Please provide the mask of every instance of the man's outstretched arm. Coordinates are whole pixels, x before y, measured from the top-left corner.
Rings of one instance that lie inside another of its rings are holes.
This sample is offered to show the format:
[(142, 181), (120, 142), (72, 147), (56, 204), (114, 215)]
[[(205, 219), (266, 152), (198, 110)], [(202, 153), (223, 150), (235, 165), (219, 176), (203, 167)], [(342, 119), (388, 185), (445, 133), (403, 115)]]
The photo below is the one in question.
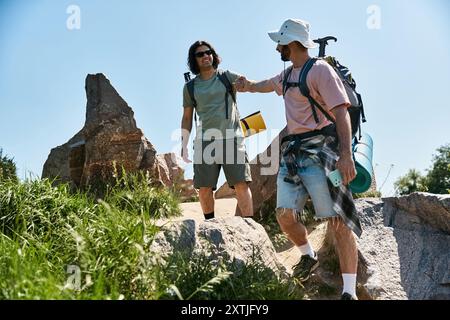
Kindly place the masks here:
[(266, 93), (273, 92), (274, 90), (273, 86), (270, 80), (256, 81), (246, 79), (243, 75), (237, 79), (235, 83), (236, 89), (239, 92)]

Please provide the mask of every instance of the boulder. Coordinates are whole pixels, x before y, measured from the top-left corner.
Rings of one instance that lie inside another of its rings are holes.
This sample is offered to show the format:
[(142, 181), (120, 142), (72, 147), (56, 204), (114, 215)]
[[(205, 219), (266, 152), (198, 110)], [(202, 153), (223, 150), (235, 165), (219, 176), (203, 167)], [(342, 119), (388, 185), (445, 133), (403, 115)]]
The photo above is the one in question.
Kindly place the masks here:
[(182, 202), (187, 201), (196, 200), (198, 196), (198, 191), (194, 187), (192, 179), (184, 179), (184, 171), (180, 163), (180, 158), (174, 153), (167, 153), (165, 154), (158, 154), (156, 158), (159, 181), (161, 181), (164, 185), (168, 187), (172, 187), (174, 191), (178, 193)]
[[(80, 181), (82, 173), (77, 173), (75, 179), (71, 179), (75, 172), (70, 172), (75, 171), (84, 165), (84, 160), (79, 159), (79, 161), (71, 160), (70, 159), (71, 150), (77, 146), (84, 145), (83, 129), (66, 143), (51, 150), (50, 154), (43, 167), (42, 178), (56, 179), (55, 183), (68, 183), (73, 185), (77, 185), (74, 180)], [(73, 166), (71, 170), (71, 161)], [(72, 154), (72, 158), (76, 157)]]
[(396, 208), (399, 210), (407, 212), (420, 218), (434, 228), (442, 230), (443, 232), (450, 233), (450, 194), (444, 195), (417, 192), (407, 196), (398, 197), (384, 198), (383, 200), (391, 206)]
[[(443, 197), (433, 195), (414, 194), (404, 197), (382, 199), (361, 199), (356, 201), (364, 231), (362, 236), (358, 241), (360, 261), (360, 277), (365, 278), (364, 288), (373, 299), (450, 299), (450, 233), (437, 226), (435, 221), (439, 221), (448, 215), (448, 211), (436, 209), (448, 206), (448, 196)], [(434, 215), (434, 219), (428, 218)]]
[[(450, 299), (450, 253), (449, 249), (450, 241), (450, 234), (434, 227), (413, 211), (409, 212), (392, 205), (401, 199), (408, 209), (415, 203), (417, 195), (411, 195), (405, 197), (384, 199), (374, 198), (356, 199), (355, 204), (360, 215), (361, 223), (363, 227), (363, 234), (357, 241), (359, 261), (358, 266), (358, 285), (357, 292), (359, 299), (398, 300)], [(318, 252), (320, 264), (308, 282), (304, 284), (305, 288), (311, 299), (339, 299), (342, 289), (342, 281), (332, 233), (324, 227), (326, 222), (320, 224), (310, 231), (310, 239)], [(291, 265), (298, 260), (298, 250), (294, 249), (292, 254), (296, 255), (296, 259), (291, 259)], [(423, 212), (420, 216), (426, 216), (430, 213)], [(432, 203), (439, 204), (432, 201), (432, 195), (428, 195)], [(432, 208), (423, 203), (423, 208)]]
[(134, 112), (122, 98), (103, 74), (87, 75), (85, 87), (87, 96), (86, 119), (84, 126), (77, 134), (66, 143), (56, 148), (52, 149), (48, 158), (44, 165), (42, 174), (43, 178), (57, 179), (56, 183), (63, 182), (69, 182), (73, 186), (82, 188), (113, 180), (114, 166), (120, 171), (122, 167), (128, 172), (135, 172), (139, 170), (149, 171), (155, 183), (165, 186), (172, 186), (174, 179), (184, 182), (184, 172), (180, 165), (171, 159), (176, 159), (173, 154), (158, 155), (155, 149), (137, 126), (134, 117)]
[(234, 261), (238, 266), (242, 266), (253, 259), (264, 264), (276, 274), (280, 276), (285, 274), (285, 269), (279, 261), (274, 248), (263, 226), (257, 223), (252, 219), (246, 219), (239, 217), (227, 217), (223, 218), (218, 218), (200, 222), (192, 219), (186, 219), (165, 223), (161, 232), (157, 234), (151, 246), (151, 251), (156, 252), (163, 257), (171, 254), (175, 251), (180, 251), (190, 254), (197, 252), (207, 253), (213, 263), (219, 261), (230, 262)]
[(159, 168), (159, 176), (163, 183), (167, 186), (171, 186), (175, 183), (181, 180), (184, 180), (184, 171), (181, 166), (175, 153), (167, 153), (165, 154), (158, 154), (156, 157), (156, 161)]

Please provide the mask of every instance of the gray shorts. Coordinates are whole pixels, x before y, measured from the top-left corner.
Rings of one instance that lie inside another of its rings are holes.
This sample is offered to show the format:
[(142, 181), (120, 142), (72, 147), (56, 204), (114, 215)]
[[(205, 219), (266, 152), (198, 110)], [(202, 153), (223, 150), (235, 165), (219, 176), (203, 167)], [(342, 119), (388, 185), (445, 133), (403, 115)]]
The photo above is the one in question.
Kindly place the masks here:
[(211, 141), (194, 140), (194, 187), (198, 189), (203, 187), (207, 187), (216, 190), (221, 167), (223, 168), (226, 179), (231, 188), (236, 184), (242, 182), (251, 182), (251, 172), (243, 138), (237, 138), (233, 139), (219, 139)]

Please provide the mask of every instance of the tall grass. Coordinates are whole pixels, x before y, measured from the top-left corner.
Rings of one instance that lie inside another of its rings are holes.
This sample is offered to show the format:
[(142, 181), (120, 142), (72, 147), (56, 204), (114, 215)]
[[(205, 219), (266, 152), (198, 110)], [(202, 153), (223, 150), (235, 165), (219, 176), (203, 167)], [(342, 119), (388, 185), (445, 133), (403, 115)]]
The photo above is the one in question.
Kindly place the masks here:
[(208, 258), (198, 253), (188, 257), (183, 253), (177, 253), (173, 255), (163, 270), (166, 283), (162, 282), (160, 284), (163, 288), (167, 288), (169, 283), (171, 284), (166, 292), (159, 298), (168, 299), (174, 299), (178, 298), (202, 300), (230, 300), (253, 299), (257, 300), (294, 299), (300, 299), (304, 296), (302, 291), (293, 291), (293, 282), (289, 279), (278, 278), (272, 270), (263, 264), (257, 257), (258, 250), (255, 250), (254, 255), (244, 264), (234, 261), (227, 263), (222, 262), (215, 266), (211, 264)]
[(167, 190), (150, 186), (147, 176), (127, 174), (117, 178), (115, 185), (108, 188), (103, 199), (99, 200), (87, 193), (71, 191), (68, 185), (52, 186), (52, 180), (39, 180), (20, 182), (9, 180), (0, 182), (0, 299), (218, 299), (279, 299), (288, 298), (288, 284), (278, 279), (271, 271), (255, 262), (247, 264), (239, 274), (234, 264), (213, 265), (206, 256), (201, 254), (188, 260), (182, 253), (174, 253), (168, 260), (157, 259), (157, 254), (150, 251), (150, 246), (154, 237), (159, 230), (155, 223), (157, 219), (181, 214), (177, 198)]
[[(2, 253), (0, 263), (0, 298), (7, 299), (101, 298), (117, 298), (122, 295), (128, 298), (139, 298), (140, 293), (134, 291), (132, 284), (142, 265), (144, 253), (158, 229), (153, 222), (157, 218), (179, 214), (178, 204), (175, 198), (165, 190), (151, 187), (137, 176), (129, 175), (125, 185), (110, 189), (105, 199), (99, 201), (85, 193), (71, 193), (67, 184), (53, 187), (50, 180), (38, 180), (19, 183), (8, 181), (0, 182), (0, 228), (1, 232), (0, 249)], [(75, 291), (65, 289), (71, 280), (81, 284)], [(72, 266), (79, 271), (75, 279), (67, 272)]]

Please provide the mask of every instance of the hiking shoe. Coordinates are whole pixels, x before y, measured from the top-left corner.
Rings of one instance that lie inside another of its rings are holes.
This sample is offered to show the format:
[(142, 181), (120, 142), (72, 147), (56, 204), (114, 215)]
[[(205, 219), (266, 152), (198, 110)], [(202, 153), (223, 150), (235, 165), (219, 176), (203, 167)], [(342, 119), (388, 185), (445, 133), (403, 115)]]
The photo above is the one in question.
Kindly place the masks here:
[(346, 292), (342, 294), (341, 299), (342, 300), (358, 300), (356, 299), (350, 294)]
[[(303, 282), (304, 281), (308, 280), (312, 272), (319, 266), (319, 262), (317, 259), (313, 258), (309, 255), (305, 255), (301, 256), (300, 261), (294, 266), (293, 267), (293, 277), (294, 277)], [(314, 255), (317, 257), (317, 254)]]

